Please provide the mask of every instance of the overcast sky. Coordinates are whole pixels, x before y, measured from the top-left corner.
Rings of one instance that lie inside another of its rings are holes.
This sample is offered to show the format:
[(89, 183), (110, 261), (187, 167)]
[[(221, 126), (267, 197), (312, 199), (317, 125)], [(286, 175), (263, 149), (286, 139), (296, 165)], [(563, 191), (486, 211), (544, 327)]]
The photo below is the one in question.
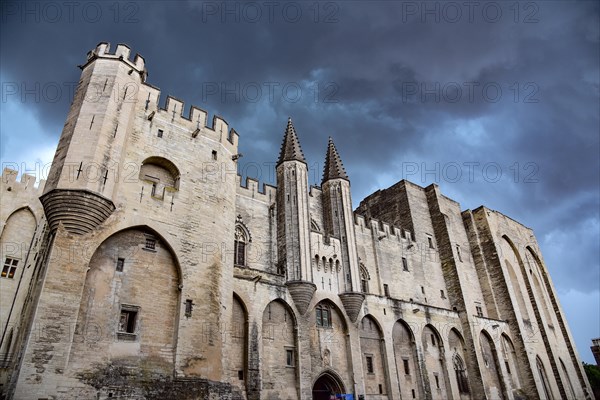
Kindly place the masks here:
[(598, 1), (466, 2), (375, 1), (235, 2), (160, 1), (148, 2), (30, 2), (22, 3), (1, 2), (1, 158), (3, 165), (16, 165), (40, 176), (51, 160), (71, 101), (72, 87), (77, 82), (87, 52), (103, 41), (128, 44), (133, 52), (144, 56), (149, 73), (148, 82), (162, 89), (162, 103), (168, 94), (222, 117), (240, 134), (241, 172), (273, 184), (272, 163), (276, 161), (288, 115), (292, 117), (311, 171), (310, 183), (320, 184), (328, 135), (333, 137), (351, 179), (355, 207), (368, 194), (405, 178), (423, 186), (437, 182), (444, 194), (460, 202), (464, 210), (484, 204), (534, 229), (583, 361), (593, 362), (589, 340), (600, 335), (600, 244), (599, 5)]

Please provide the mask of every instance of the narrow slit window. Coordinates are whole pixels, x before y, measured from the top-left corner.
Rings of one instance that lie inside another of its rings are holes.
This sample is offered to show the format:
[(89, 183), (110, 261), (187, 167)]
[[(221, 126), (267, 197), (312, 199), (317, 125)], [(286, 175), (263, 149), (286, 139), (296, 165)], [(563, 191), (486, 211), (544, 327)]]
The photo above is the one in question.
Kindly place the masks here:
[(433, 241), (432, 237), (429, 236), (427, 237), (428, 241), (429, 248), (433, 249), (434, 247)]
[(409, 271), (408, 267), (408, 263), (406, 258), (404, 257), (402, 257), (402, 262), (403, 270), (405, 271)]
[(157, 137), (162, 138), (163, 136), (164, 131), (162, 129), (158, 129)]
[(218, 159), (217, 152), (218, 151), (214, 150), (212, 152), (212, 158), (215, 162)]
[(385, 296), (390, 297), (389, 287), (388, 284), (384, 284), (383, 287), (384, 288), (384, 292)]
[(410, 371), (409, 360), (407, 359), (403, 359), (403, 361), (404, 371), (406, 375), (410, 375)]
[(373, 357), (369, 355), (367, 356), (366, 357), (367, 372), (369, 373), (374, 373), (373, 362)]
[(458, 257), (459, 262), (460, 262), (464, 261), (462, 259), (461, 250), (459, 245), (456, 245), (457, 259)]
[(286, 365), (289, 366), (294, 366), (294, 353), (293, 349), (286, 349)]

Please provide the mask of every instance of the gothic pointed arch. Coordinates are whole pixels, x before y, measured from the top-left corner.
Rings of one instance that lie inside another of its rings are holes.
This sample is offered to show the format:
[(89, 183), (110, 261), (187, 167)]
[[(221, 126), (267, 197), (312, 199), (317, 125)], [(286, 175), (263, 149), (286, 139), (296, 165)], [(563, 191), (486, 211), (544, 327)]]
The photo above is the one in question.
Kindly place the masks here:
[[(134, 359), (124, 359), (118, 349), (125, 343), (134, 343), (144, 350), (144, 357), (155, 360), (157, 373), (171, 374), (178, 340), (172, 333), (177, 331), (180, 313), (183, 309), (180, 290), (181, 278), (180, 267), (175, 254), (168, 242), (155, 231), (146, 226), (135, 226), (118, 231), (107, 237), (95, 250), (90, 259), (83, 289), (72, 347), (73, 360), (85, 360), (90, 340), (94, 340), (97, 351), (105, 352), (109, 360), (118, 360), (126, 365)], [(185, 318), (193, 318), (193, 303), (187, 310), (187, 301)]]
[(468, 355), (464, 340), (461, 333), (454, 327), (449, 331), (448, 341), (448, 345), (452, 358), (452, 364), (454, 371), (454, 382), (462, 399), (467, 399), (471, 398), (467, 364), (466, 365)]
[(441, 336), (435, 327), (428, 323), (423, 329), (422, 334), (422, 341), (426, 374), (424, 380), (433, 400), (440, 400), (445, 399), (449, 390), (448, 374), (446, 368), (446, 358), (444, 344)]
[(372, 315), (365, 315), (361, 321), (359, 334), (362, 357), (363, 371), (363, 377), (365, 384), (365, 395), (368, 399), (373, 396), (386, 396), (388, 392), (387, 373), (383, 332), (379, 323)]
[(292, 308), (282, 299), (278, 298), (268, 303), (263, 311), (262, 322), (262, 347), (260, 354), (262, 369), (262, 394), (267, 398), (274, 396), (289, 399), (299, 399), (298, 386), (298, 357), (296, 332), (297, 320)]
[(504, 390), (504, 383), (502, 379), (501, 370), (496, 347), (490, 334), (485, 330), (481, 330), (479, 337), (480, 339), (480, 349), (483, 361), (482, 370), (483, 380), (486, 382), (485, 389), (488, 398), (501, 399), (505, 399)]
[(399, 387), (398, 389), (403, 399), (419, 398), (423, 398), (422, 387), (422, 379), (414, 333), (410, 326), (403, 319), (398, 319), (393, 326), (392, 336), (396, 369), (396, 374)]
[(244, 223), (242, 219), (241, 215), (238, 215), (235, 226), (234, 239), (234, 265), (239, 266), (247, 266), (247, 256), (248, 244), (252, 241), (251, 237), (250, 232), (248, 228)]
[(364, 293), (369, 293), (369, 284), (370, 276), (368, 271), (364, 264), (360, 263), (359, 268), (360, 279), (361, 287), (361, 291)]
[(245, 303), (237, 293), (233, 292), (233, 296), (232, 309), (229, 330), (230, 336), (226, 342), (229, 348), (228, 351), (229, 356), (227, 361), (229, 362), (229, 382), (238, 387), (243, 394), (247, 392), (248, 372), (248, 312)]

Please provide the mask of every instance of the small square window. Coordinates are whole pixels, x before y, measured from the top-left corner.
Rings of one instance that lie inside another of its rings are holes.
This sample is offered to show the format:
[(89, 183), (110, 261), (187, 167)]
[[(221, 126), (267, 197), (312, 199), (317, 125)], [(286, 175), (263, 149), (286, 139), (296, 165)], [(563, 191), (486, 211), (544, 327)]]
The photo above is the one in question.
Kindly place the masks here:
[(373, 362), (373, 357), (369, 355), (367, 355), (366, 358), (367, 372), (370, 373), (374, 373)]
[(145, 249), (150, 250), (155, 250), (156, 248), (156, 239), (150, 238), (146, 238), (145, 243)]
[(384, 292), (385, 296), (390, 297), (389, 287), (388, 284), (383, 284)]
[(128, 308), (122, 308), (119, 321), (119, 332), (123, 333), (127, 333), (134, 334), (136, 329), (137, 316), (138, 312), (135, 310)]
[(402, 257), (402, 263), (404, 272), (405, 271), (409, 271), (408, 267), (408, 263), (406, 258), (404, 257)]
[(6, 257), (3, 267), (1, 275), (2, 279), (3, 278), (13, 279), (15, 275), (19, 260), (10, 257)]
[(164, 137), (163, 136), (164, 131), (162, 129), (158, 129), (157, 137), (158, 136), (160, 138)]
[(125, 260), (124, 258), (118, 258), (116, 266), (116, 271), (118, 272), (122, 272), (124, 268), (124, 264)]
[(294, 366), (294, 350), (292, 349), (286, 349), (286, 365), (289, 366)]

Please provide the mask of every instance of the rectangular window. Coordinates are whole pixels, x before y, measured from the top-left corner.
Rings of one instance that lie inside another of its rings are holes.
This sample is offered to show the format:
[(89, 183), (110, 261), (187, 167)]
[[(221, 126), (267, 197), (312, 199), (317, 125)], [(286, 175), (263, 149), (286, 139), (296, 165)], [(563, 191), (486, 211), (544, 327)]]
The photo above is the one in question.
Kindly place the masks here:
[(422, 294), (425, 294), (425, 291), (424, 286), (421, 286), (421, 290)]
[(290, 349), (286, 349), (286, 365), (289, 366), (294, 366), (294, 350)]
[(428, 236), (428, 238), (427, 236), (429, 248), (433, 249), (434, 248), (433, 241), (432, 237)]
[(137, 316), (137, 311), (129, 308), (122, 308), (119, 323), (119, 332), (124, 333), (128, 333), (132, 334), (135, 333)]
[(118, 258), (116, 266), (116, 271), (118, 272), (122, 272), (124, 268), (124, 264), (125, 260), (124, 258)]
[(505, 366), (508, 373), (509, 374), (511, 374), (510, 365), (509, 367), (509, 362), (507, 361), (505, 361)]
[(192, 316), (193, 305), (194, 305), (192, 300), (191, 299), (187, 299), (185, 303), (185, 315), (188, 319), (189, 318)]
[(212, 159), (216, 161), (217, 159), (217, 151), (213, 150), (212, 153)]
[(244, 371), (242, 370), (238, 370), (238, 380), (244, 380)]
[(413, 399), (416, 398), (416, 394), (414, 389), (412, 389), (412, 397)]
[(7, 257), (6, 258), (3, 267), (1, 275), (2, 279), (3, 278), (13, 279), (15, 275), (19, 260), (13, 258)]
[(430, 335), (431, 339), (431, 342), (433, 346), (436, 346), (436, 342), (434, 334), (432, 334)]
[(434, 376), (437, 390), (438, 389), (440, 389), (439, 378), (440, 377), (436, 374)]
[(409, 360), (407, 359), (403, 359), (404, 372), (406, 375), (410, 375), (410, 371)]
[(366, 356), (367, 372), (370, 373), (374, 373), (373, 362), (373, 357), (369, 355)]
[(163, 132), (164, 133), (162, 129), (158, 129), (157, 137), (158, 136), (160, 138), (164, 137), (163, 136)]
[(383, 394), (383, 388), (382, 384), (379, 384), (378, 386), (379, 390), (379, 394)]
[(385, 296), (390, 297), (389, 287), (388, 284), (383, 284), (384, 292)]
[(408, 263), (406, 258), (404, 257), (402, 257), (402, 262), (403, 270), (405, 271), (409, 271), (408, 267)]
[(156, 248), (156, 240), (152, 238), (148, 238), (148, 236), (145, 241), (145, 249), (150, 250), (155, 250)]
[(459, 262), (462, 262), (463, 261), (462, 258), (460, 247), (459, 245), (456, 245), (456, 249), (457, 255)]
[(235, 246), (235, 265), (244, 266), (245, 264), (245, 243), (241, 241), (236, 240), (234, 244)]
[(482, 307), (480, 306), (476, 306), (476, 310), (477, 314), (479, 317), (483, 317), (484, 315), (482, 309)]
[(445, 299), (446, 298), (444, 290), (440, 290), (440, 294), (442, 299)]

